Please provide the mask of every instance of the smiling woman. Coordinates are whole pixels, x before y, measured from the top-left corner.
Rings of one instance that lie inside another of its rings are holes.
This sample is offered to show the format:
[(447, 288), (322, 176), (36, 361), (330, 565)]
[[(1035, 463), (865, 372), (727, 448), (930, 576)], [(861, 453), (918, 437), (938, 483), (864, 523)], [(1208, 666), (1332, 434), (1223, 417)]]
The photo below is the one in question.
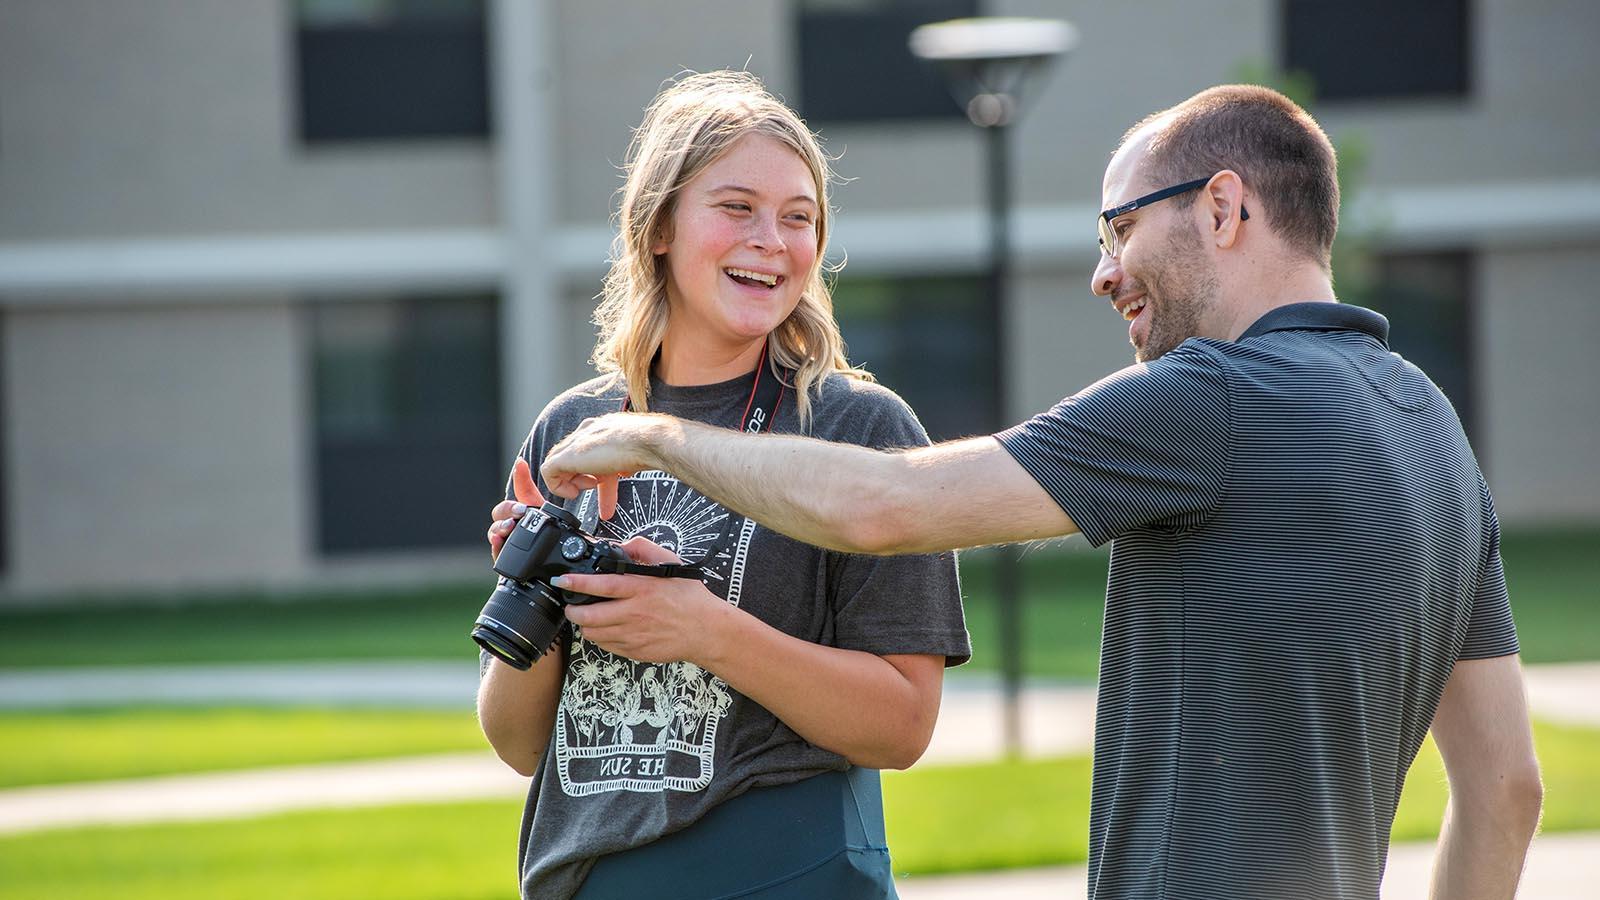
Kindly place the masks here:
[(650, 250), (667, 261), (666, 295), (671, 312), (656, 374), (668, 383), (684, 383), (684, 377), (705, 377), (717, 382), (752, 370), (768, 335), (793, 313), (818, 258), (817, 222), (819, 206), (809, 166), (789, 146), (765, 134), (753, 133), (743, 137), (684, 186), (672, 218), (670, 233), (659, 238)]
[[(939, 705), (943, 668), (969, 656), (952, 555), (853, 558), (789, 540), (707, 499), (666, 471), (643, 471), (618, 481), (615, 514), (596, 528), (642, 563), (681, 561), (697, 566), (702, 580), (568, 574), (556, 587), (607, 601), (566, 607), (571, 629), (525, 673), (488, 658), (478, 700), (483, 730), (503, 760), (533, 779), (519, 843), (524, 897), (824, 896), (841, 900), (894, 897), (876, 769), (908, 767), (924, 753)], [(746, 72), (687, 76), (655, 98), (630, 148), (611, 268), (595, 319), (601, 335), (592, 360), (603, 374), (562, 394), (540, 414), (513, 468), (511, 496), (492, 511), (491, 549), (497, 552), (523, 506), (544, 502), (532, 477), (550, 448), (590, 417), (628, 407), (749, 431), (801, 433), (875, 447), (924, 446), (927, 436), (904, 402), (847, 362), (822, 267), (829, 226), (827, 159), (804, 123)]]

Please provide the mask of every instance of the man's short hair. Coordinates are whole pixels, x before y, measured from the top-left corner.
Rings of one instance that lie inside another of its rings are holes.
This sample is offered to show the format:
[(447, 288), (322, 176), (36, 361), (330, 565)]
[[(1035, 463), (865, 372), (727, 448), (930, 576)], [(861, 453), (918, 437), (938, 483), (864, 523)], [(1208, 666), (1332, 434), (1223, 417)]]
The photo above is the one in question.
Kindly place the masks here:
[[(1258, 197), (1265, 219), (1291, 250), (1317, 260), (1325, 270), (1331, 268), (1331, 249), (1337, 229), (1340, 199), (1334, 147), (1316, 121), (1298, 105), (1277, 91), (1257, 85), (1224, 85), (1208, 89), (1171, 108), (1146, 117), (1123, 136), (1122, 143), (1152, 123), (1156, 131), (1144, 161), (1150, 178), (1157, 188), (1207, 176), (1227, 168), (1237, 173), (1246, 187)], [(1193, 203), (1195, 193), (1173, 198), (1182, 207)]]

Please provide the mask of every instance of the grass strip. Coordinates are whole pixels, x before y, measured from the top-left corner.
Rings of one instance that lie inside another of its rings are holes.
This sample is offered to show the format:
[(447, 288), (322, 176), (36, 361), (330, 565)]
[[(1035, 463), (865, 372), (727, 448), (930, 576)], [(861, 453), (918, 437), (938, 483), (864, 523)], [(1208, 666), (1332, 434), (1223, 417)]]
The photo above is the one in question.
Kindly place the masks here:
[(0, 788), (47, 784), (414, 755), (487, 748), (472, 711), (469, 706), (459, 711), (295, 708), (129, 708), (58, 712), (0, 712)]
[(331, 594), (311, 593), (282, 597), (243, 594), (226, 596), (143, 598), (123, 606), (103, 605), (0, 611), (0, 667), (88, 666), (365, 659), (475, 659), (478, 650), (467, 636), (494, 583), (486, 579), (484, 583), (404, 591), (371, 591)]
[(248, 820), (119, 828), (93, 828), (15, 836), (0, 840), (0, 883), (8, 900), (72, 900), (113, 897), (123, 900), (344, 900), (380, 897), (391, 900), (498, 900), (516, 895), (516, 844), (521, 804), (505, 801), (302, 812)]
[[(8, 898), (125, 898), (129, 900), (163, 900), (384, 897), (393, 900), (470, 900), (511, 895), (515, 881), (515, 845), (520, 802), (504, 801), (303, 812), (237, 821), (55, 831), (0, 839), (0, 881)], [(1084, 757), (920, 768), (884, 776), (886, 814), (897, 875), (928, 874), (1083, 862), (1085, 857), (1090, 762)], [(1535, 727), (1546, 785), (1545, 831), (1600, 830), (1600, 730), (1540, 724)], [(1397, 842), (1436, 838), (1446, 796), (1437, 752), (1429, 745), (1413, 767), (1392, 832)]]

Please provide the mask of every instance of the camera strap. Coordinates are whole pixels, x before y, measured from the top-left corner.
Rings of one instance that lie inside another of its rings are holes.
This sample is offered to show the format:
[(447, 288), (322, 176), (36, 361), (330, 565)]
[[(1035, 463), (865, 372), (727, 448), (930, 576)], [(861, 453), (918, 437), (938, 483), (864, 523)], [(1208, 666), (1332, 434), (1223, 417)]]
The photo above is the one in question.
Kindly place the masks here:
[(595, 567), (597, 571), (612, 574), (628, 574), (667, 578), (701, 579), (704, 573), (699, 566), (690, 564), (645, 564), (608, 558), (596, 560)]
[(741, 428), (743, 432), (753, 434), (770, 431), (785, 390), (785, 382), (793, 380), (793, 370), (784, 369), (780, 373), (768, 364), (768, 347), (764, 342), (756, 371), (756, 376), (743, 418)]
[[(740, 431), (752, 434), (767, 432), (772, 428), (776, 412), (786, 391), (787, 383), (792, 381), (794, 373), (792, 369), (775, 367), (768, 364), (768, 346), (763, 343), (749, 399), (741, 421)], [(625, 396), (619, 410), (625, 412), (630, 409), (630, 402)]]

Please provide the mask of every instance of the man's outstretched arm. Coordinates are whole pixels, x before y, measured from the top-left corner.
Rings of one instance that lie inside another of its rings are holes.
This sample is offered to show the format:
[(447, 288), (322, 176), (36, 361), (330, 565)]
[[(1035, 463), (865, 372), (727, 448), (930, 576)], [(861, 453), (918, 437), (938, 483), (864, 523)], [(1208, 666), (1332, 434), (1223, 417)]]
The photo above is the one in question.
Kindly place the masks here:
[(1433, 735), (1446, 767), (1450, 796), (1436, 857), (1431, 895), (1435, 900), (1508, 900), (1515, 894), (1527, 850), (1538, 823), (1542, 791), (1529, 723), (1518, 655), (1459, 661), (1447, 683), (1433, 722)]
[(1078, 528), (1030, 474), (992, 437), (974, 438), (906, 451), (888, 452), (785, 435), (750, 435), (660, 415), (620, 413), (588, 420), (547, 454), (542, 470), (546, 484), (563, 497), (598, 486), (605, 515), (614, 507), (616, 476), (646, 469), (666, 470), (717, 502), (800, 541), (847, 552), (881, 554), (919, 553), (1060, 536), (1076, 532)]

